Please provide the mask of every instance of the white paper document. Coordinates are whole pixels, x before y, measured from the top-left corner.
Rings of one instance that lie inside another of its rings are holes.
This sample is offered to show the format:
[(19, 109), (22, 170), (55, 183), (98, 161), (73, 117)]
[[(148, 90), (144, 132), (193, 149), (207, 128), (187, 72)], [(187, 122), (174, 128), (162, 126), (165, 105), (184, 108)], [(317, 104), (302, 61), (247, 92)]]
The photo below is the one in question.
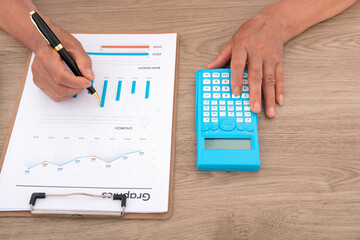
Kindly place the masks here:
[[(85, 89), (74, 97), (62, 102), (54, 102), (33, 83), (31, 68), (29, 68), (24, 89), (9, 143), (0, 177), (0, 211), (29, 210), (29, 200), (32, 192), (44, 192), (48, 194), (88, 193), (92, 194), (119, 193), (126, 194), (127, 198), (126, 212), (139, 213), (159, 213), (168, 211), (168, 207), (172, 133), (177, 34), (173, 33), (164, 34), (74, 34), (92, 59), (95, 76), (93, 84), (102, 101), (100, 105)], [(35, 208), (41, 210), (114, 211), (122, 211), (119, 202), (109, 199), (74, 196), (68, 197), (50, 197), (36, 202)], [(30, 65), (34, 58), (33, 54)]]

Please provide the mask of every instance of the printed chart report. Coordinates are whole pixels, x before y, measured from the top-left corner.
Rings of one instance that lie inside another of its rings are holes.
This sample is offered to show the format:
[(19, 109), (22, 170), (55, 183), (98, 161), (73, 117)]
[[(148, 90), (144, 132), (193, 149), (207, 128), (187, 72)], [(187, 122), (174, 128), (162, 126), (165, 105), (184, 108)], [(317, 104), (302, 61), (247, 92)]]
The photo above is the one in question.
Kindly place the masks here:
[[(101, 104), (88, 94), (86, 90), (63, 102), (54, 102), (33, 84), (31, 68), (29, 68), (24, 89), (0, 177), (0, 211), (29, 210), (29, 199), (32, 192), (61, 193), (72, 193), (81, 192), (94, 194), (115, 193), (124, 193), (128, 196), (126, 212), (145, 213), (168, 211), (169, 181), (170, 175), (173, 104), (175, 75), (177, 34), (173, 33), (164, 34), (74, 34), (92, 59), (95, 78), (92, 82), (101, 99)], [(74, 197), (54, 197), (44, 200), (35, 206), (38, 210), (122, 211), (118, 201), (76, 196)], [(32, 55), (30, 66), (34, 58)]]

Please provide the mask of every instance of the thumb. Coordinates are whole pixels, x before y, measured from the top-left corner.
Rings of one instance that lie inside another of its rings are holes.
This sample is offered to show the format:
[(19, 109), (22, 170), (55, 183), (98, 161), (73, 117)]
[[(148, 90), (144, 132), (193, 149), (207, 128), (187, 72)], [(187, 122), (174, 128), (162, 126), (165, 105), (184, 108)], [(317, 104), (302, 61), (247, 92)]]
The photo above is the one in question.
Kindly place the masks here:
[(92, 69), (92, 61), (90, 57), (86, 54), (85, 50), (81, 47), (72, 52), (73, 53), (74, 59), (78, 66), (81, 72), (84, 77), (90, 80), (93, 80), (95, 77), (95, 75)]

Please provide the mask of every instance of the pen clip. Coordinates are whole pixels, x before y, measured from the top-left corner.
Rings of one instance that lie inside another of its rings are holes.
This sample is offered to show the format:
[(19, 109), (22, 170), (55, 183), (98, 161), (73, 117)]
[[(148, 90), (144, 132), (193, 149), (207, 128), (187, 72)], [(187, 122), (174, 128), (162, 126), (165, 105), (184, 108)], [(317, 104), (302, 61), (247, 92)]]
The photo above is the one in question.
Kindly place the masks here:
[(35, 9), (34, 11), (33, 9), (30, 13), (29, 11), (30, 17), (30, 18), (32, 22), (36, 28), (43, 37), (48, 43), (49, 44), (50, 44), (49, 40), (46, 38), (40, 30), (38, 26), (32, 17), (32, 15), (36, 13)]

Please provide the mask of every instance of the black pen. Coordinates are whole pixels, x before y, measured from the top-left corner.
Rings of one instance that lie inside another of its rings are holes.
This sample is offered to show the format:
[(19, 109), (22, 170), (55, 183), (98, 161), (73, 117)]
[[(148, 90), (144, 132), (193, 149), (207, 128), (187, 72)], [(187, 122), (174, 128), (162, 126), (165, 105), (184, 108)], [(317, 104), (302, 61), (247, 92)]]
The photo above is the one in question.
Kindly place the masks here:
[[(76, 76), (83, 76), (80, 71), (76, 63), (75, 62), (64, 48), (59, 40), (52, 31), (49, 27), (39, 15), (36, 11), (32, 10), (29, 14), (30, 14), (30, 18), (33, 23), (40, 33), (45, 39), (54, 49), (56, 51), (60, 54), (61, 57), (67, 65)], [(101, 101), (96, 91), (93, 86), (91, 86), (87, 89), (91, 95), (95, 97), (100, 103)]]

